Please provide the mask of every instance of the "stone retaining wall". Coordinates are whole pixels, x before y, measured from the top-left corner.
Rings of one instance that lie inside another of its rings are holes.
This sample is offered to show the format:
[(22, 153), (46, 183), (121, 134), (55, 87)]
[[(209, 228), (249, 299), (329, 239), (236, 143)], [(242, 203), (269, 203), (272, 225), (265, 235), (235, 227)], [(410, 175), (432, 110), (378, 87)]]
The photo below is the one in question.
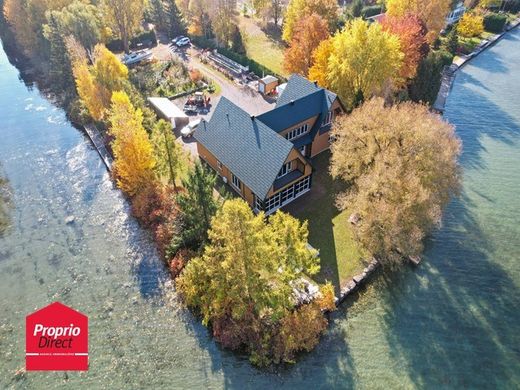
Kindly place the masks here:
[(345, 300), (347, 296), (358, 289), (361, 285), (365, 283), (369, 276), (373, 274), (376, 269), (380, 267), (379, 261), (374, 258), (367, 264), (369, 265), (364, 268), (362, 273), (356, 275), (350, 280), (346, 284), (343, 288), (341, 288), (339, 296), (336, 300), (336, 304), (337, 306)]

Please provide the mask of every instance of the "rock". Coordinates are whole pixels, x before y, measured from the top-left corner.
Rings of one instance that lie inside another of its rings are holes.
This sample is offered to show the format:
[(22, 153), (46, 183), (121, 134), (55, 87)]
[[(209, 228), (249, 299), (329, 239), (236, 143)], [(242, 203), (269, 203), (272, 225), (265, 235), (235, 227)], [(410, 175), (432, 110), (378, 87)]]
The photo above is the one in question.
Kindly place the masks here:
[(356, 225), (358, 224), (361, 218), (359, 214), (358, 213), (354, 213), (352, 214), (351, 214), (348, 220), (351, 224)]
[(421, 260), (422, 259), (418, 256), (410, 256), (409, 259), (414, 265), (419, 265), (419, 264)]
[(360, 284), (364, 279), (364, 278), (363, 274), (358, 274), (360, 275), (357, 275), (353, 277), (353, 281), (357, 284)]
[(73, 216), (67, 216), (65, 219), (66, 224), (71, 224), (75, 221), (75, 217)]

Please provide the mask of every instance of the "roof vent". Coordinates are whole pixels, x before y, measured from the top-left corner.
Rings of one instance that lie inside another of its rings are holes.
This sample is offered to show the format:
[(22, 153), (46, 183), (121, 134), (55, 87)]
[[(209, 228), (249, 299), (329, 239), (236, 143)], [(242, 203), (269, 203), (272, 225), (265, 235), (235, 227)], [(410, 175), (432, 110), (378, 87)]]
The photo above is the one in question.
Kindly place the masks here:
[(291, 105), (294, 105), (295, 103), (294, 99), (293, 101), (292, 99), (290, 102)]
[(317, 88), (318, 86), (318, 81), (316, 80), (315, 79), (314, 83)]
[(251, 120), (255, 120), (255, 115), (251, 115)]

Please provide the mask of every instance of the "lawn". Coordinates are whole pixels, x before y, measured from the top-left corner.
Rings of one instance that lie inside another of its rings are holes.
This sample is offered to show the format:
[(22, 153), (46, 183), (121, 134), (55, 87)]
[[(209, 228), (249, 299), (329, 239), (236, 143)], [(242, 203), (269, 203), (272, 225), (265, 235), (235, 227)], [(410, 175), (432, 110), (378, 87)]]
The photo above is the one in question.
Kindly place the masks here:
[(279, 30), (268, 35), (264, 30), (256, 24), (254, 19), (241, 15), (239, 18), (239, 26), (242, 34), (248, 57), (265, 66), (280, 75), (287, 76), (287, 74), (283, 68), (283, 54), (284, 48), (279, 37), (280, 35)]
[(335, 194), (345, 188), (343, 184), (333, 180), (328, 173), (328, 168), (330, 156), (330, 152), (324, 152), (313, 159), (312, 163), (314, 168), (313, 181), (311, 192), (298, 199), (286, 207), (285, 210), (301, 220), (307, 220), (309, 224), (309, 243), (315, 248), (320, 250), (321, 270), (317, 278), (318, 282), (331, 281), (338, 290), (338, 286), (342, 286), (351, 278), (362, 271), (365, 266), (362, 259), (368, 257), (359, 247), (354, 239), (351, 225), (348, 220), (350, 214), (348, 210), (341, 212), (336, 208), (334, 202)]

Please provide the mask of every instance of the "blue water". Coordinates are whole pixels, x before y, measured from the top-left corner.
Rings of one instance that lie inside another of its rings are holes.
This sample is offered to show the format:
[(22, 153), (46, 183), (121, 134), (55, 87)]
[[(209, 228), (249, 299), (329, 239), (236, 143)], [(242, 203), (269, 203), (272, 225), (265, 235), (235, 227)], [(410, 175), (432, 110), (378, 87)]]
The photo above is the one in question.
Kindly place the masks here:
[[(520, 30), (514, 31), (459, 72), (447, 103), (446, 118), (455, 125), (464, 147), (461, 163), (464, 171), (462, 196), (447, 207), (443, 227), (428, 241), (424, 260), (417, 269), (407, 268), (395, 274), (380, 277), (333, 315), (331, 326), (316, 350), (306, 355), (293, 367), (268, 373), (251, 367), (246, 358), (221, 350), (198, 321), (179, 305), (166, 273), (147, 236), (128, 215), (128, 205), (110, 181), (99, 158), (83, 135), (67, 122), (65, 115), (35, 89), (19, 81), (18, 72), (0, 51), (0, 173), (8, 177), (13, 193), (12, 227), (0, 241), (0, 388), (144, 388), (363, 388), (520, 388)], [(24, 365), (24, 315), (57, 299), (86, 313), (90, 319), (90, 369), (87, 373), (14, 373)], [(75, 223), (66, 226), (65, 217), (74, 215)]]

